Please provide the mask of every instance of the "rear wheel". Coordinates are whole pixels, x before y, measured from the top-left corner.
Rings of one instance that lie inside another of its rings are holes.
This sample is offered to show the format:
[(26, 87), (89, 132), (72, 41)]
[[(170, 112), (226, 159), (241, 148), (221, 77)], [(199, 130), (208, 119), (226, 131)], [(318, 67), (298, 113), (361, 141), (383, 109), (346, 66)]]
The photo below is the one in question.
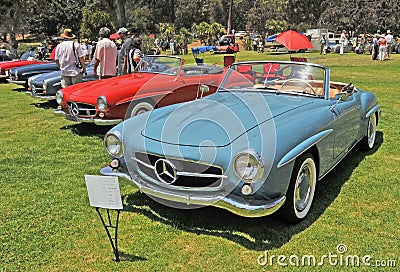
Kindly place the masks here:
[(143, 102), (135, 103), (131, 103), (131, 104), (128, 108), (127, 112), (126, 113), (125, 119), (128, 119), (137, 115), (150, 111), (154, 109), (154, 107), (151, 102), (145, 101), (141, 101)]
[(286, 197), (286, 201), (280, 211), (281, 219), (292, 224), (296, 223), (305, 218), (309, 212), (314, 198), (317, 176), (316, 165), (313, 157), (311, 153), (307, 152), (296, 160), (293, 170), (291, 179)]
[(364, 150), (370, 150), (374, 148), (376, 138), (377, 122), (376, 114), (374, 113), (369, 117), (368, 122), (366, 135), (364, 137), (361, 143)]

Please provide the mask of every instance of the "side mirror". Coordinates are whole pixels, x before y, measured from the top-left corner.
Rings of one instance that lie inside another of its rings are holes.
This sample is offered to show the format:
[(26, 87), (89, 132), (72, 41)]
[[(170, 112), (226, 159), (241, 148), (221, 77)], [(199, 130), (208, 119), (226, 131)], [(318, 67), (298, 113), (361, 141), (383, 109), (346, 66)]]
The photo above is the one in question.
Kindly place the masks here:
[(335, 99), (337, 100), (346, 101), (350, 98), (348, 97), (353, 93), (350, 93), (346, 91), (344, 92), (340, 92), (335, 95)]
[(208, 93), (210, 91), (209, 86), (203, 84), (198, 88), (200, 88), (200, 92), (203, 94), (204, 93)]

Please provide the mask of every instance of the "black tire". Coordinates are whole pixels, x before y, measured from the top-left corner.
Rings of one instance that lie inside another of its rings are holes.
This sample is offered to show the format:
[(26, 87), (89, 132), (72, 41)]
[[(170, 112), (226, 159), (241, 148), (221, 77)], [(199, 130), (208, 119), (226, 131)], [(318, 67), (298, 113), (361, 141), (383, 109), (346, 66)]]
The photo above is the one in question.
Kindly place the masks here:
[(150, 111), (154, 109), (154, 103), (151, 101), (149, 101), (145, 100), (147, 101), (142, 101), (135, 103), (131, 103), (129, 106), (127, 111), (125, 115), (125, 120), (140, 114)]
[(367, 126), (367, 130), (365, 135), (361, 142), (361, 145), (362, 149), (368, 151), (374, 148), (376, 139), (377, 123), (377, 118), (375, 113), (369, 117)]
[(297, 223), (306, 217), (308, 214), (312, 205), (317, 181), (317, 172), (314, 158), (310, 152), (308, 152), (296, 159), (286, 197), (286, 201), (279, 211), (280, 219), (288, 223), (293, 224)]

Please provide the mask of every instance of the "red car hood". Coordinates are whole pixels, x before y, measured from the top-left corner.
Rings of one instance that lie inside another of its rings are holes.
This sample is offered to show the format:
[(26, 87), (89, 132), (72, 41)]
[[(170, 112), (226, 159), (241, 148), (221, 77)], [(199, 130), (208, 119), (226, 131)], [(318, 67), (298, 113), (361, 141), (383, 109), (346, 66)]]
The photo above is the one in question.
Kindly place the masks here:
[[(63, 89), (64, 99), (80, 102), (96, 103), (98, 96), (107, 96), (107, 100), (122, 99), (132, 96), (148, 82), (155, 77), (165, 77), (167, 76), (151, 73), (136, 73), (115, 77), (108, 79), (101, 80), (82, 83)], [(173, 78), (173, 76), (169, 76), (167, 77)]]
[(10, 69), (16, 67), (18, 67), (33, 64), (38, 64), (47, 63), (50, 61), (46, 61), (28, 60), (13, 60), (15, 61), (10, 61), (2, 63), (0, 63), (0, 69), (5, 69), (3, 70)]

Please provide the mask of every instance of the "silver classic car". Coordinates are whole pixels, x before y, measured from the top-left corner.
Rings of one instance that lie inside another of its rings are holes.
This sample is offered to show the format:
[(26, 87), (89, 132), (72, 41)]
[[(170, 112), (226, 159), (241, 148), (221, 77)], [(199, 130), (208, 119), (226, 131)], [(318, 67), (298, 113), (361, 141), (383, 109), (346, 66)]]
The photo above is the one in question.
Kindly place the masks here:
[[(367, 150), (374, 148), (377, 126), (380, 114), (380, 107), (374, 94), (357, 88), (352, 83), (330, 82), (330, 69), (320, 65), (296, 62), (259, 61), (236, 63), (231, 66), (217, 92), (204, 98), (154, 110), (129, 119), (112, 128), (105, 136), (105, 148), (111, 156), (111, 163), (100, 170), (103, 175), (116, 176), (121, 180), (128, 180), (146, 194), (163, 204), (182, 209), (213, 205), (246, 217), (259, 217), (278, 212), (282, 219), (290, 223), (295, 223), (306, 217), (312, 205), (317, 182), (333, 169), (349, 152), (358, 143)], [(201, 92), (208, 92), (207, 86), (201, 86)]]

